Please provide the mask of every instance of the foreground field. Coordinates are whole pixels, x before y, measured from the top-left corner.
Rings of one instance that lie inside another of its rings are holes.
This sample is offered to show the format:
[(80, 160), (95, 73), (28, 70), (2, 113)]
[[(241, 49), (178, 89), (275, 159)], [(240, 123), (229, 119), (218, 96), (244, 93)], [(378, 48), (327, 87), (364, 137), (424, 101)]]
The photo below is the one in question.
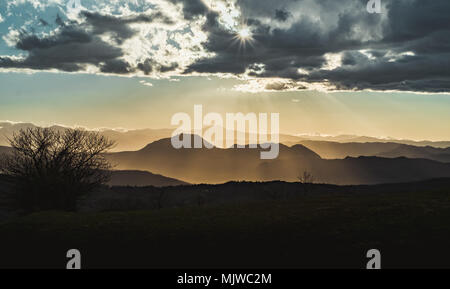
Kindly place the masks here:
[(293, 268), (342, 267), (365, 268), (367, 262), (366, 251), (374, 247), (382, 252), (382, 267), (450, 267), (450, 191), (435, 192), (375, 193), (331, 193), (298, 197), (294, 199), (257, 202), (246, 204), (205, 207), (175, 208), (151, 211), (88, 213), (45, 212), (14, 219), (0, 225), (0, 267), (48, 267), (65, 268), (67, 250), (73, 248), (81, 250), (83, 267), (96, 268), (113, 267), (177, 268), (184, 267), (219, 268), (225, 267), (240, 268)]

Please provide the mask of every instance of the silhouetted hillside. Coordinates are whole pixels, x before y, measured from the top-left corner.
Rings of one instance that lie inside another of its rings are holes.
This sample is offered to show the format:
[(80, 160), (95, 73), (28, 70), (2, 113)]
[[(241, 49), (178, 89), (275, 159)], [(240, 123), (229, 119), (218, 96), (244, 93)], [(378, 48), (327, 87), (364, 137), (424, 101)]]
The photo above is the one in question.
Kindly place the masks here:
[[(127, 152), (108, 154), (107, 157), (119, 169), (133, 169), (146, 170), (183, 180), (192, 183), (221, 183), (233, 180), (247, 180), (251, 181), (264, 180), (262, 176), (264, 172), (259, 170), (258, 166), (265, 162), (260, 160), (260, 149), (221, 149), (217, 148), (209, 149), (176, 149), (172, 147), (170, 139), (164, 139), (153, 143), (141, 150), (136, 152)], [(304, 162), (311, 159), (321, 159), (317, 154), (300, 145), (291, 148), (280, 144), (280, 155), (277, 161), (287, 159), (294, 159), (300, 162)]]
[(434, 161), (421, 159), (364, 157), (352, 158), (347, 158), (339, 160), (322, 160), (319, 155), (302, 145), (297, 145), (290, 147), (281, 144), (279, 158), (272, 160), (260, 160), (260, 149), (205, 149), (173, 149), (170, 139), (164, 139), (148, 145), (140, 151), (115, 153), (108, 154), (107, 158), (120, 170), (145, 170), (171, 177), (191, 183), (221, 183), (229, 181), (269, 181), (273, 180), (296, 181), (298, 176), (306, 170), (312, 173), (316, 182), (339, 184), (370, 184), (394, 182), (406, 182), (441, 177), (450, 177), (450, 165)]
[(444, 162), (450, 162), (450, 148), (437, 148), (429, 146), (415, 146), (390, 142), (386, 143), (375, 142), (365, 143), (345, 143), (321, 141), (302, 141), (301, 144), (318, 153), (322, 158), (331, 159), (341, 159), (347, 157), (372, 156), (376, 156), (390, 158), (406, 157), (409, 158), (420, 158), (434, 160)]
[(149, 172), (143, 171), (111, 171), (111, 178), (107, 185), (116, 186), (153, 186), (157, 187), (170, 186), (187, 185), (187, 183), (171, 178), (160, 175), (153, 174)]

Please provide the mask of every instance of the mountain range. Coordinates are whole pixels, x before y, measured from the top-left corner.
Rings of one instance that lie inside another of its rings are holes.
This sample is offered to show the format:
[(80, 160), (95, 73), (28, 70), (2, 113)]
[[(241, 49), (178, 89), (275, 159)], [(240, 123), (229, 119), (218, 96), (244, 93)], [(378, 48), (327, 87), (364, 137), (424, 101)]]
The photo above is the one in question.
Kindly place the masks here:
[(371, 156), (375, 156), (389, 158), (407, 157), (408, 158), (418, 158), (434, 160), (444, 162), (450, 162), (450, 148), (438, 148), (430, 146), (416, 146), (391, 142), (384, 143), (378, 142), (357, 143), (355, 142), (345, 143), (322, 141), (315, 141), (308, 140), (299, 143), (319, 154), (322, 158), (329, 159), (340, 159), (348, 157)]
[[(306, 141), (325, 141), (341, 143), (366, 143), (370, 142), (385, 143), (397, 143), (420, 147), (429, 146), (437, 148), (445, 148), (450, 147), (450, 141), (420, 141), (376, 138), (364, 136), (346, 135), (331, 136), (313, 135), (298, 135), (280, 134), (279, 141), (284, 144), (290, 146)], [(100, 129), (99, 132), (110, 139), (116, 141), (116, 145), (113, 150), (114, 152), (127, 151), (132, 151), (141, 149), (150, 143), (165, 138), (170, 138), (174, 129), (148, 129), (126, 130)], [(8, 140), (13, 134), (21, 129), (32, 128), (37, 126), (31, 123), (14, 123), (5, 121), (0, 123), (0, 146), (8, 146)], [(66, 126), (55, 125), (50, 127), (57, 130), (63, 130), (68, 128)]]
[[(151, 129), (129, 130), (124, 130), (102, 129), (98, 131), (107, 138), (115, 141), (116, 145), (113, 149), (113, 151), (139, 150), (148, 144), (154, 141), (171, 136), (173, 130), (167, 129)], [(9, 146), (8, 138), (12, 138), (13, 134), (18, 132), (22, 129), (32, 128), (36, 128), (37, 126), (31, 123), (22, 123), (0, 122), (0, 146)], [(68, 128), (64, 126), (54, 125), (49, 128), (57, 130), (64, 130)]]
[[(190, 149), (174, 149), (171, 144), (171, 139), (163, 136), (171, 134), (170, 130), (154, 130), (149, 129), (131, 131), (101, 130), (102, 134), (119, 142), (114, 151), (104, 154), (115, 167), (110, 185), (152, 186), (164, 186), (205, 183), (217, 184), (232, 181), (270, 181), (274, 180), (291, 181), (298, 181), (298, 177), (306, 171), (312, 174), (315, 182), (343, 185), (366, 184), (419, 181), (431, 178), (450, 177), (450, 148), (441, 148), (446, 142), (433, 143), (428, 146), (426, 141), (414, 145), (392, 141), (375, 141), (371, 138), (346, 136), (328, 138), (335, 141), (325, 141), (323, 137), (317, 136), (313, 140), (291, 135), (280, 135), (280, 154), (276, 160), (260, 160), (261, 149), (238, 148)], [(7, 144), (7, 138), (20, 129), (35, 127), (31, 124), (14, 124), (6, 122), (0, 124), (0, 143)], [(11, 152), (11, 148), (0, 145), (0, 154)], [(53, 129), (62, 130), (67, 128), (54, 125)]]
[(368, 156), (351, 157), (330, 160), (321, 158), (321, 156), (305, 146), (300, 144), (289, 147), (280, 143), (280, 153), (278, 158), (274, 160), (263, 160), (259, 158), (261, 149), (237, 148), (222, 149), (218, 148), (208, 149), (174, 149), (171, 144), (171, 139), (167, 138), (151, 143), (141, 150), (106, 154), (107, 159), (119, 170), (144, 170), (171, 177), (191, 183), (223, 183), (229, 181), (270, 181), (274, 180), (291, 181), (298, 181), (298, 178), (305, 170), (313, 175), (315, 182), (344, 185), (355, 184), (371, 184), (415, 181), (441, 177), (450, 177), (450, 164), (426, 159), (410, 159), (405, 157), (391, 158)]

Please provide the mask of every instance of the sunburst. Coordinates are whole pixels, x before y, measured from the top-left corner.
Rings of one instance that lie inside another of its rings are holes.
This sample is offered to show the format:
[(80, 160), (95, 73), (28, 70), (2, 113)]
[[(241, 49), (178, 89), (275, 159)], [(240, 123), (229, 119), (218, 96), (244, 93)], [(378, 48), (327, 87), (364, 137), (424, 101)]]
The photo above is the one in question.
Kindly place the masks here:
[(234, 40), (239, 43), (239, 48), (245, 48), (247, 44), (251, 45), (254, 41), (252, 30), (248, 26), (244, 25), (240, 26), (235, 33), (235, 35)]
[(237, 33), (238, 37), (244, 42), (250, 40), (252, 38), (252, 34), (250, 29), (247, 27), (242, 27)]

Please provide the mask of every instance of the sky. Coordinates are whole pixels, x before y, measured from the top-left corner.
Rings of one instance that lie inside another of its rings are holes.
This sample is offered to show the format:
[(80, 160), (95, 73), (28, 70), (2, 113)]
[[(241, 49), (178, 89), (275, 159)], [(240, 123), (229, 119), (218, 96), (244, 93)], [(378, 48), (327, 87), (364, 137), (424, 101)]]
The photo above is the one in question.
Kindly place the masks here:
[(59, 124), (92, 128), (169, 128), (172, 115), (178, 112), (192, 113), (194, 104), (203, 104), (205, 112), (279, 112), (281, 132), (295, 134), (349, 134), (422, 140), (450, 140), (450, 4), (449, 0), (381, 0), (381, 13), (368, 14), (365, 0), (277, 0), (110, 0), (106, 1), (74, 0), (13, 0), (0, 2), (0, 119), (18, 122), (32, 122), (39, 125)]

